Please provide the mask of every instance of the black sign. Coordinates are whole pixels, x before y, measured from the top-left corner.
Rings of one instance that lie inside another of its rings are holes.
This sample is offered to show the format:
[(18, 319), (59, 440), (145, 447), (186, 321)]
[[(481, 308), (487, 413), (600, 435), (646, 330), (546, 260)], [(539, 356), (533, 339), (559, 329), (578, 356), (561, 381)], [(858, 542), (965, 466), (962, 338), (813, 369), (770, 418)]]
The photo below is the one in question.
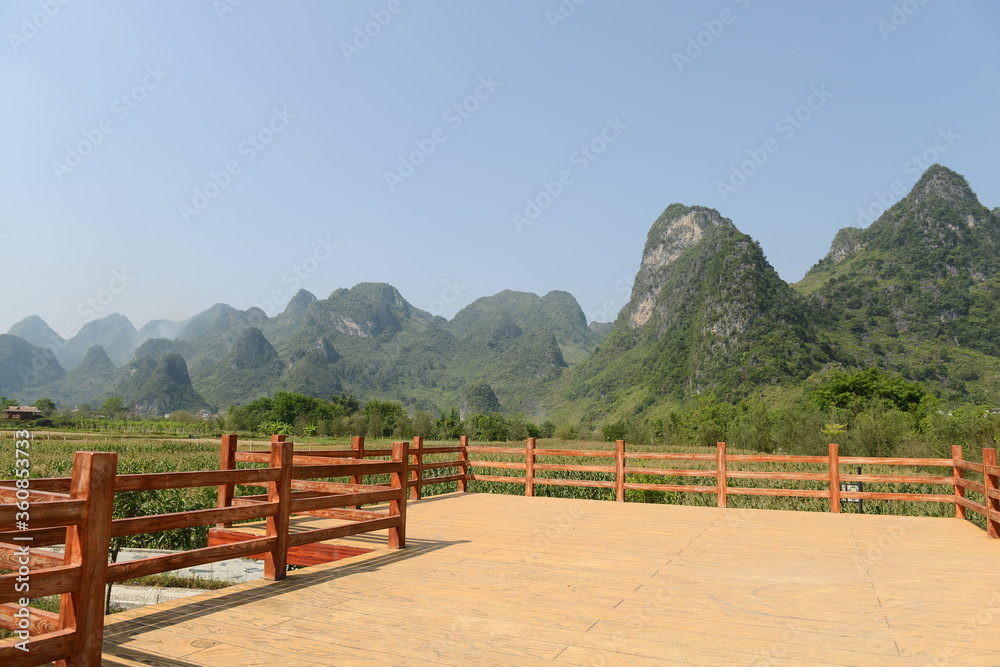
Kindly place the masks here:
[[(852, 482), (850, 483), (840, 483), (840, 488), (841, 492), (855, 492), (859, 493), (864, 491), (864, 487), (862, 482)], [(855, 503), (858, 504), (858, 509), (859, 513), (864, 513), (863, 508), (863, 500), (856, 498), (841, 498), (841, 502)], [(861, 468), (860, 465), (857, 469), (857, 474), (861, 475)]]

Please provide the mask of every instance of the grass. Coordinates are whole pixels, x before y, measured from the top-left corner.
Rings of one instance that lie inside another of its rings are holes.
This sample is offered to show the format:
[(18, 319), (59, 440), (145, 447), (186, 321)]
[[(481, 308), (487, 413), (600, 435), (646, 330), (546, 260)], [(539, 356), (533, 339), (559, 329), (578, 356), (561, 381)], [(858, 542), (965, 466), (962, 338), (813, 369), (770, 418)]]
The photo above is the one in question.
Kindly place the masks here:
[(232, 586), (232, 582), (214, 579), (205, 579), (188, 576), (183, 576), (168, 572), (160, 574), (152, 575), (121, 581), (117, 585), (163, 588), (177, 588), (207, 590), (218, 590)]

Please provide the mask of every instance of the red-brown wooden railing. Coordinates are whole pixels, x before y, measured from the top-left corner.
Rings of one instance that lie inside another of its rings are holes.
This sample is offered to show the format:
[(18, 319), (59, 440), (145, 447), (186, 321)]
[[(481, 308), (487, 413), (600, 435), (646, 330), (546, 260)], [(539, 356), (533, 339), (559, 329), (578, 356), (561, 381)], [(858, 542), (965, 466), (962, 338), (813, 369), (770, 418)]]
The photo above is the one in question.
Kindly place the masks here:
[[(472, 481), (489, 481), (524, 485), (527, 497), (535, 495), (535, 485), (583, 487), (614, 489), (616, 501), (624, 501), (626, 490), (665, 491), (716, 495), (718, 507), (728, 507), (730, 495), (815, 498), (828, 499), (830, 512), (840, 512), (843, 500), (885, 500), (955, 504), (955, 517), (965, 518), (968, 509), (985, 518), (988, 536), (996, 538), (1000, 522), (1000, 492), (997, 488), (996, 449), (983, 449), (983, 463), (964, 461), (962, 446), (953, 446), (949, 458), (841, 457), (838, 444), (829, 444), (827, 456), (764, 454), (728, 454), (725, 442), (718, 442), (715, 452), (681, 453), (627, 451), (624, 440), (616, 441), (614, 450), (538, 449), (535, 438), (528, 438), (524, 446), (470, 445), (467, 436), (461, 436), (458, 445), (428, 446), (421, 437), (414, 437), (412, 443), (399, 442), (409, 463), (407, 481), (411, 499), (420, 499), (426, 486), (458, 481), (460, 492)], [(841, 482), (931, 484), (947, 488), (941, 493), (902, 493), (875, 491), (841, 491)], [(944, 468), (948, 474), (880, 475), (841, 472), (841, 468), (872, 465)], [(303, 456), (330, 457), (386, 457), (390, 449), (365, 449), (364, 437), (354, 437), (351, 449), (311, 451)], [(814, 482), (824, 488), (804, 489), (731, 485), (729, 481), (741, 479)], [(759, 463), (809, 465), (821, 468), (823, 472), (742, 470), (742, 465)], [(689, 478), (706, 481), (692, 484), (655, 483), (627, 481), (633, 475)], [(598, 473), (614, 478), (609, 480), (568, 479), (545, 476), (546, 472), (577, 472)], [(544, 462), (551, 457), (590, 459), (613, 459), (606, 465)], [(472, 458), (477, 454), (501, 454), (524, 461), (494, 461)], [(664, 465), (697, 465), (702, 467), (639, 467), (630, 462), (662, 461)], [(519, 471), (516, 477), (476, 472), (476, 468)], [(456, 474), (429, 476), (425, 472), (449, 468), (458, 469)], [(429, 462), (427, 456), (458, 454), (458, 458)], [(966, 489), (984, 496), (983, 504), (966, 497)], [(983, 477), (982, 483), (965, 478), (966, 471)], [(248, 459), (267, 455), (240, 454)]]
[[(232, 558), (259, 556), (265, 560), (265, 578), (276, 580), (284, 578), (290, 553), (307, 544), (370, 531), (389, 529), (388, 547), (405, 547), (407, 469), (407, 443), (394, 443), (388, 462), (294, 454), (292, 443), (279, 436), (273, 439), (270, 453), (250, 454), (237, 452), (235, 436), (223, 436), (222, 470), (116, 475), (117, 453), (76, 452), (72, 478), (37, 479), (0, 481), (0, 566), (14, 572), (0, 576), (0, 626), (18, 635), (0, 643), (0, 665), (37, 665), (55, 661), (60, 665), (100, 665), (101, 658), (106, 584)], [(123, 536), (262, 518), (267, 519), (264, 536), (242, 535), (238, 541), (222, 542), (186, 552), (108, 564), (110, 538)], [(112, 520), (114, 495), (120, 492), (186, 488), (219, 486), (219, 508)], [(326, 512), (354, 523), (296, 533), (289, 533), (290, 514), (319, 514)], [(389, 474), (390, 484), (330, 484), (312, 479)], [(27, 607), (27, 600), (57, 594), (62, 596), (59, 615)], [(340, 515), (335, 507), (388, 501), (388, 511)], [(239, 503), (233, 496), (235, 485), (266, 486), (266, 496)], [(268, 464), (264, 469), (234, 469), (239, 459)], [(64, 555), (37, 548), (65, 543)], [(292, 490), (321, 491), (304, 497)]]
[[(716, 495), (718, 507), (727, 507), (731, 495), (811, 498), (828, 499), (830, 512), (840, 512), (842, 501), (882, 500), (955, 504), (955, 517), (965, 518), (968, 509), (985, 518), (988, 536), (996, 538), (1000, 527), (1000, 494), (998, 490), (996, 449), (983, 449), (982, 464), (963, 460), (961, 446), (952, 446), (951, 458), (841, 457), (837, 444), (830, 444), (827, 456), (760, 454), (727, 454), (725, 442), (719, 442), (714, 453), (629, 452), (621, 439), (612, 450), (539, 449), (534, 438), (528, 438), (524, 446), (470, 445), (464, 435), (458, 447), (429, 447), (416, 437), (409, 453), (415, 459), (410, 468), (411, 497), (420, 498), (422, 486), (458, 480), (462, 491), (468, 481), (486, 481), (525, 485), (525, 496), (534, 496), (536, 484), (614, 489), (616, 501), (623, 502), (627, 490), (665, 491)], [(926, 484), (947, 487), (942, 493), (926, 493), (871, 491), (841, 491), (841, 482)], [(944, 468), (948, 474), (889, 475), (842, 472), (841, 468), (862, 465)], [(729, 480), (812, 481), (823, 488), (805, 489), (732, 485)], [(822, 472), (743, 470), (742, 465), (759, 463), (782, 464), (808, 464), (822, 468)], [(676, 484), (627, 481), (633, 475), (705, 479), (701, 484)], [(602, 474), (613, 479), (568, 479), (545, 476), (546, 472), (581, 472)], [(613, 459), (606, 465), (544, 462), (551, 457), (590, 459)], [(422, 459), (430, 453), (460, 453), (459, 460), (427, 464)], [(422, 471), (445, 467), (459, 468), (457, 475), (425, 478)], [(497, 454), (524, 460), (517, 461), (468, 458), (470, 454)], [(629, 464), (638, 461), (662, 461), (664, 465), (685, 465), (689, 467), (641, 467)], [(476, 469), (510, 470), (521, 472), (516, 476), (479, 473)], [(984, 503), (978, 503), (966, 497), (967, 490), (983, 495)], [(982, 476), (982, 482), (966, 479), (966, 471)]]

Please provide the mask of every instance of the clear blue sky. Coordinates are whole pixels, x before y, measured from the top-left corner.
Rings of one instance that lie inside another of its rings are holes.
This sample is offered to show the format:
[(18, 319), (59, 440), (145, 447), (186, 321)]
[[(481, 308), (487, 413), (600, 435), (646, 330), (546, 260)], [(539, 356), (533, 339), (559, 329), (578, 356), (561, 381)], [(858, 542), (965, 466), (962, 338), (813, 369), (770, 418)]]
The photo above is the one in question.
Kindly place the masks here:
[(899, 180), (907, 191), (917, 177), (911, 158), (925, 152), (965, 176), (987, 207), (1000, 206), (1000, 39), (1000, 4), (987, 1), (866, 0), (834, 2), (723, 0), (688, 2), (573, 0), (302, 2), (229, 1), (114, 2), (7, 0), (0, 8), (3, 151), (0, 161), (0, 252), (6, 277), (0, 332), (29, 314), (38, 314), (60, 333), (98, 313), (85, 302), (126, 315), (138, 327), (154, 318), (185, 319), (218, 302), (280, 310), (300, 285), (320, 297), (367, 280), (392, 283), (415, 306), (449, 317), (475, 299), (507, 288), (543, 294), (556, 288), (574, 293), (590, 319), (611, 320), (625, 303), (650, 225), (671, 202), (714, 207), (758, 241), (783, 279), (796, 282), (826, 252), (838, 228), (857, 224), (861, 209), (898, 199), (890, 187)]

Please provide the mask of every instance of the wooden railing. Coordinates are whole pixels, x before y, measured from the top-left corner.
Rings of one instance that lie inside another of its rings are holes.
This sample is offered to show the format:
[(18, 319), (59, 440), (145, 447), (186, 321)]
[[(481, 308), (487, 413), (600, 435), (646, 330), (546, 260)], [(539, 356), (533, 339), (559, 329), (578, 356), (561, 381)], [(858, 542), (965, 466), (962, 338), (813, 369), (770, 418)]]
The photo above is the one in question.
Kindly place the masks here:
[[(284, 579), (290, 554), (310, 543), (388, 528), (390, 549), (405, 546), (407, 443), (397, 443), (388, 451), (391, 461), (373, 461), (294, 455), (293, 444), (280, 436), (273, 438), (270, 454), (236, 454), (236, 436), (223, 436), (223, 464), (228, 451), (233, 459), (267, 464), (267, 468), (237, 469), (233, 465), (210, 471), (116, 475), (117, 453), (76, 452), (72, 478), (12, 480), (0, 482), (0, 566), (13, 572), (0, 577), (0, 626), (15, 633), (15, 638), (0, 643), (0, 665), (40, 665), (54, 660), (61, 665), (100, 665), (101, 657), (106, 583), (114, 582), (238, 557), (263, 556), (266, 579)], [(241, 534), (237, 540), (223, 541), (186, 552), (108, 564), (109, 544), (113, 537), (216, 524), (226, 525), (250, 519), (266, 519), (265, 535)], [(112, 520), (115, 492), (219, 486), (219, 508)], [(289, 533), (290, 514), (338, 513), (345, 505), (389, 502), (387, 511), (337, 515), (352, 522), (338, 527)], [(59, 615), (28, 607), (28, 600), (51, 595), (62, 595)], [(232, 502), (235, 485), (266, 486), (268, 494), (241, 502)], [(351, 486), (311, 480), (351, 476), (360, 482)], [(389, 484), (360, 484), (367, 475), (389, 475)], [(65, 543), (64, 555), (37, 548)], [(314, 492), (307, 497), (292, 488)]]
[[(412, 443), (403, 442), (393, 442), (393, 447), (401, 447), (408, 461), (408, 475), (406, 484), (411, 499), (421, 499), (425, 487), (457, 481), (459, 491), (465, 491), (469, 477), (468, 472), (469, 465), (468, 452), (476, 449), (469, 445), (467, 436), (461, 436), (458, 445), (424, 446), (424, 438), (417, 436), (412, 439)], [(393, 450), (387, 449), (373, 449), (366, 447), (364, 436), (352, 438), (352, 449), (312, 450), (298, 456), (313, 458), (327, 457), (339, 460), (352, 459), (369, 459), (389, 456)], [(222, 457), (222, 468), (233, 468), (235, 461), (250, 461), (259, 460), (260, 454), (237, 452), (233, 449), (234, 454), (228, 456), (224, 450)], [(424, 474), (430, 471), (439, 470), (455, 467), (460, 472), (448, 475)], [(426, 460), (432, 456), (458, 454), (457, 458), (447, 459), (443, 461), (432, 461)], [(293, 482), (293, 489), (323, 491), (315, 484), (308, 486), (297, 486)], [(220, 495), (220, 506), (227, 501)], [(317, 516), (333, 516), (326, 514), (317, 514)], [(355, 477), (351, 483), (358, 483)]]
[[(720, 442), (713, 453), (629, 452), (621, 439), (612, 450), (539, 449), (534, 438), (529, 438), (523, 447), (470, 445), (463, 435), (458, 447), (425, 447), (419, 437), (409, 449), (411, 498), (420, 498), (423, 487), (429, 484), (459, 480), (459, 490), (465, 490), (468, 482), (481, 481), (525, 485), (525, 496), (534, 496), (536, 485), (550, 485), (614, 489), (616, 501), (624, 502), (626, 490), (660, 491), (716, 495), (718, 507), (728, 507), (730, 495), (812, 498), (828, 500), (830, 512), (840, 512), (842, 501), (882, 500), (955, 504), (955, 517), (966, 518), (969, 510), (983, 517), (989, 537), (996, 538), (1000, 529), (1000, 496), (996, 449), (982, 449), (982, 463), (964, 461), (961, 446), (953, 446), (949, 458), (840, 457), (837, 444), (830, 444), (827, 456), (727, 454), (726, 443)], [(862, 490), (842, 492), (841, 483), (923, 484), (943, 487), (939, 493), (918, 493)], [(943, 468), (945, 474), (891, 475), (842, 472), (840, 468), (871, 465)], [(755, 480), (811, 482), (821, 488), (798, 488), (766, 487), (731, 484), (731, 480)], [(746, 470), (747, 464), (771, 464), (808, 465), (820, 471), (783, 470), (779, 471)], [(686, 484), (629, 481), (629, 477), (638, 475), (668, 478), (689, 478), (694, 483)], [(570, 479), (547, 476), (551, 472), (597, 473), (607, 479)], [(461, 454), (458, 460), (427, 464), (422, 458), (432, 452)], [(608, 460), (604, 465), (545, 462), (553, 457)], [(445, 467), (459, 468), (458, 475), (424, 478), (423, 470)], [(477, 454), (490, 454), (522, 459), (517, 461), (468, 458)], [(475, 469), (510, 470), (519, 472), (516, 476), (480, 473)], [(966, 498), (966, 490), (983, 496), (982, 503)], [(982, 481), (966, 479), (966, 471), (978, 475)], [(646, 462), (657, 462), (655, 467), (645, 467)]]

